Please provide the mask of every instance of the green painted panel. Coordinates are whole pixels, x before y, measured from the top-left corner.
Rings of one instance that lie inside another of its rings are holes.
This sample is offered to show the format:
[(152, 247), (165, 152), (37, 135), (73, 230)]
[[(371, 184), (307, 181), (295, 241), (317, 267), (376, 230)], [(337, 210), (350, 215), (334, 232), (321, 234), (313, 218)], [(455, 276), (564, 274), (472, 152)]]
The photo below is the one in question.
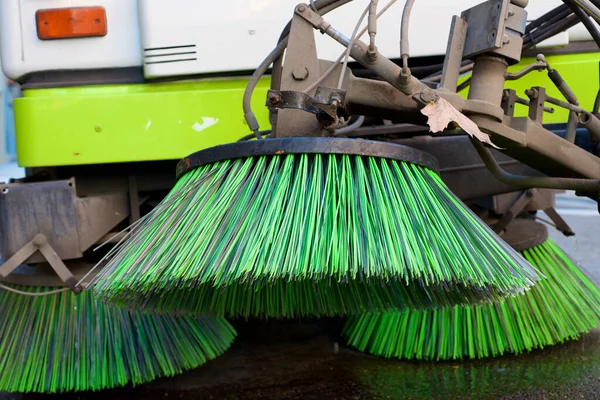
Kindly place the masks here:
[[(243, 118), (242, 98), (247, 79), (232, 79), (174, 83), (100, 86), (52, 89), (25, 90), (23, 98), (15, 99), (15, 116), (18, 163), (23, 167), (89, 164), (178, 159), (198, 150), (220, 144), (235, 141), (250, 132)], [(262, 129), (269, 129), (268, 110), (265, 106), (266, 92), (270, 81), (267, 77), (260, 82), (253, 96), (253, 105)]]
[[(155, 84), (115, 85), (49, 89), (25, 90), (23, 98), (15, 99), (15, 122), (19, 165), (26, 167), (107, 163), (172, 159), (178, 159), (192, 152), (219, 144), (235, 141), (249, 132), (244, 120), (241, 105), (247, 79), (217, 79), (213, 80)], [(598, 68), (600, 52), (546, 57), (553, 67), (557, 69), (575, 92), (584, 108), (591, 110), (599, 83)], [(506, 87), (515, 89), (522, 98), (525, 90), (533, 86), (545, 86), (552, 97), (563, 98), (544, 72), (533, 72), (519, 81), (507, 82)], [(259, 84), (253, 98), (253, 108), (263, 129), (270, 128), (265, 100), (270, 78), (266, 77)], [(557, 108), (555, 114), (545, 114), (544, 123), (566, 122), (568, 112)], [(517, 71), (535, 59), (523, 59), (519, 65), (511, 67), (510, 71)], [(527, 116), (527, 108), (517, 104), (516, 115)]]

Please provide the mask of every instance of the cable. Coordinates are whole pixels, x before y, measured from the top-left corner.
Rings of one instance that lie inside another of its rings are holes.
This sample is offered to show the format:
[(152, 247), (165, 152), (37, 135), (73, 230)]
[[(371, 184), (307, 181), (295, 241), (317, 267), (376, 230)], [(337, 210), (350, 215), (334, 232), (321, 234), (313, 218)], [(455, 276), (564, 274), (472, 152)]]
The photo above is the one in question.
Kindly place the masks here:
[(371, 2), (365, 9), (356, 24), (351, 37), (349, 44), (346, 49), (345, 52), (344, 60), (338, 81), (337, 89), (341, 89), (343, 82), (344, 77), (346, 68), (348, 63), (350, 53), (357, 34), (359, 28), (366, 15), (370, 12), (371, 6)]
[(458, 93), (460, 92), (469, 86), (471, 82), (471, 77), (469, 77), (462, 83), (458, 86), (456, 92)]
[(593, 4), (588, 0), (570, 0), (575, 4), (576, 4), (580, 7), (597, 22), (599, 22), (600, 24), (600, 9)]
[(575, 4), (570, 0), (563, 0), (564, 3), (568, 5), (573, 12), (581, 21), (588, 31), (592, 37), (597, 46), (600, 47), (600, 31), (596, 22), (583, 11), (580, 7)]
[(540, 26), (556, 16), (561, 15), (565, 12), (568, 12), (568, 6), (564, 4), (555, 8), (528, 24), (524, 33), (527, 34), (536, 28)]
[(561, 21), (554, 26), (546, 29), (542, 31), (539, 35), (533, 35), (533, 37), (528, 37), (529, 41), (524, 42), (523, 49), (524, 51), (547, 39), (574, 26), (579, 23), (579, 19), (576, 15), (572, 14), (566, 18)]
[(402, 66), (403, 72), (408, 73), (409, 42), (408, 36), (410, 15), (413, 6), (416, 0), (407, 0), (404, 7), (401, 22), (400, 47), (400, 52), (402, 60)]
[[(338, 58), (335, 62), (331, 64), (329, 68), (312, 84), (302, 91), (305, 93), (309, 93), (311, 91), (330, 75), (342, 60), (346, 53), (346, 49)], [(392, 0), (377, 14), (377, 18), (381, 17), (391, 6), (397, 2), (397, 0)], [(363, 27), (363, 29), (358, 33), (357, 38), (358, 39), (367, 31), (367, 27)]]
[[(256, 137), (254, 133), (253, 133), (246, 135), (239, 139), (238, 138), (238, 142), (249, 140)], [(266, 131), (261, 131), (259, 132), (263, 138), (267, 138), (270, 137), (271, 131), (272, 130), (264, 130)]]
[(22, 295), (34, 297), (44, 296), (56, 294), (61, 293), (67, 291), (71, 290), (67, 287), (63, 288), (45, 292), (41, 292), (37, 293), (21, 291), (10, 287), (0, 283), (0, 288), (7, 291)]
[(335, 136), (342, 135), (352, 132), (361, 127), (365, 120), (365, 116), (359, 116), (356, 121), (351, 124), (341, 128), (337, 129), (336, 128)]

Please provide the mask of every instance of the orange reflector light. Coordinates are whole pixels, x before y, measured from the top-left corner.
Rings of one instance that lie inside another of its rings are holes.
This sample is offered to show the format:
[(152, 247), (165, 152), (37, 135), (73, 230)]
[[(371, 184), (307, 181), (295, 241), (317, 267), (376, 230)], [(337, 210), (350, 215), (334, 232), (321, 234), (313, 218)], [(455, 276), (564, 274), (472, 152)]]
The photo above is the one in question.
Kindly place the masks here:
[(39, 39), (44, 40), (89, 37), (103, 36), (107, 34), (106, 16), (104, 7), (86, 7), (84, 8), (72, 8), (52, 9), (38, 10), (36, 13), (37, 31)]

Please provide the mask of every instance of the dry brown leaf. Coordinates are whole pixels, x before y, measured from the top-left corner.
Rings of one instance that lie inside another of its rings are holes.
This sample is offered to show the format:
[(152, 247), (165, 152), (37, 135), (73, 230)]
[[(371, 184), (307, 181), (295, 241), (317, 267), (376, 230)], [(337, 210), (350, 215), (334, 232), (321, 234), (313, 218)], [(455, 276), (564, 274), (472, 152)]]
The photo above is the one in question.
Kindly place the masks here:
[(464, 130), (466, 133), (480, 141), (488, 144), (497, 149), (501, 149), (493, 143), (488, 135), (480, 131), (477, 125), (467, 117), (452, 106), (453, 105), (443, 98), (438, 98), (436, 102), (431, 102), (421, 110), (421, 113), (428, 117), (428, 124), (430, 127), (430, 131), (434, 133), (443, 131), (450, 123), (454, 123)]

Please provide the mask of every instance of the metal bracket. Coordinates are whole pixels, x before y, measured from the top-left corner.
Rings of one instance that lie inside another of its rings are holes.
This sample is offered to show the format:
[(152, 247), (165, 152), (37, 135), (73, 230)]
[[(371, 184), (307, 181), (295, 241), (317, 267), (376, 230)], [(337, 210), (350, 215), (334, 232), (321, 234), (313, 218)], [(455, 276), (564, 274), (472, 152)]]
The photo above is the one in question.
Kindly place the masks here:
[[(510, 117), (514, 117), (514, 107), (516, 103), (529, 107), (531, 103), (529, 100), (522, 98), (517, 95), (515, 90), (511, 89), (505, 89), (503, 95), (501, 107), (504, 109), (504, 114)], [(547, 113), (553, 114), (556, 110), (552, 107), (544, 105), (543, 110)]]
[(346, 91), (323, 87), (319, 87), (314, 97), (312, 97), (306, 93), (297, 91), (286, 91), (268, 90), (266, 107), (278, 109), (298, 109), (316, 115), (319, 122), (324, 128), (329, 129), (337, 124), (338, 117), (337, 112), (339, 108), (343, 108), (345, 104)]
[(552, 206), (543, 210), (544, 212), (551, 220), (555, 225), (556, 229), (558, 230), (566, 236), (574, 236), (575, 234), (568, 224), (566, 222), (556, 211)]
[[(307, 10), (309, 14), (313, 13), (307, 5), (299, 4), (296, 8), (290, 27), (289, 39), (281, 72), (281, 80), (277, 86), (280, 90), (303, 92), (321, 77), (320, 65), (317, 55), (314, 27), (297, 11), (301, 9)], [(314, 116), (292, 108), (284, 109), (273, 108), (271, 114), (274, 137), (321, 136), (325, 134), (320, 123)]]
[(465, 58), (471, 58), (477, 55), (493, 50), (501, 48), (503, 43), (503, 35), (505, 24), (505, 18), (509, 4), (509, 0), (490, 0), (462, 12), (461, 17), (467, 22), (468, 27), (464, 49), (464, 54)]
[(549, 198), (543, 190), (535, 189), (529, 189), (522, 192), (508, 209), (502, 216), (499, 221), (490, 227), (497, 233), (502, 232), (518, 215), (524, 211), (539, 210), (543, 211), (552, 221), (557, 229), (566, 236), (573, 236), (574, 232), (556, 211), (554, 207), (553, 197)]
[(440, 87), (451, 91), (456, 92), (457, 85), (460, 71), (467, 31), (467, 22), (458, 16), (453, 16), (447, 48), (446, 55), (443, 65), (442, 76), (440, 82)]
[(460, 16), (467, 22), (468, 27), (464, 49), (464, 58), (471, 59), (484, 53), (505, 57), (510, 64), (516, 64), (520, 61), (523, 40), (521, 36), (524, 32), (528, 13), (519, 5), (511, 4), (509, 0), (490, 0), (464, 11)]
[(42, 234), (37, 234), (32, 240), (27, 243), (3, 264), (0, 268), (0, 278), (5, 278), (14, 271), (29, 258), (34, 254), (39, 251), (47, 261), (61, 280), (75, 293), (81, 293), (82, 287), (77, 285), (77, 281), (75, 277), (66, 266), (53, 248), (48, 242), (46, 236)]
[(533, 121), (542, 124), (543, 120), (544, 105), (547, 97), (545, 88), (541, 87), (536, 87), (526, 91), (526, 94), (529, 98), (530, 103), (528, 117)]
[(498, 222), (490, 227), (497, 233), (502, 231), (520, 214), (531, 201), (534, 195), (534, 190), (524, 190), (521, 194), (508, 210), (504, 214)]

